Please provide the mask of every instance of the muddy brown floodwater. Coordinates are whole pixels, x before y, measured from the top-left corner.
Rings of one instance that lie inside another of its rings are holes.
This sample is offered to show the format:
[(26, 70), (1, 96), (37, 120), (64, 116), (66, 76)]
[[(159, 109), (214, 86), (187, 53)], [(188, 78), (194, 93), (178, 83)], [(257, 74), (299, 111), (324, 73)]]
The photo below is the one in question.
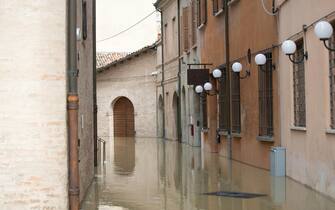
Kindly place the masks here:
[[(220, 210), (335, 210), (335, 205), (334, 201), (288, 178), (279, 178), (271, 177), (268, 171), (263, 170), (229, 160), (216, 154), (205, 152), (198, 148), (174, 142), (157, 139), (126, 139), (109, 140), (106, 145), (106, 161), (97, 170), (96, 177), (82, 206), (82, 210)], [(203, 195), (203, 193), (219, 191), (266, 194), (266, 196), (248, 199), (216, 196)]]

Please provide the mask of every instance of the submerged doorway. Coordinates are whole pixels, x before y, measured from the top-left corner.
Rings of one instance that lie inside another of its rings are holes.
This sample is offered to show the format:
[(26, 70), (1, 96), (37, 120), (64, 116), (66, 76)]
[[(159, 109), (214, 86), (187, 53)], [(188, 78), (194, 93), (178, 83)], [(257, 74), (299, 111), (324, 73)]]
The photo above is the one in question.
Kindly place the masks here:
[(135, 132), (134, 111), (134, 107), (132, 103), (128, 98), (124, 97), (120, 97), (115, 103), (113, 108), (114, 136), (117, 137), (133, 137), (135, 136)]

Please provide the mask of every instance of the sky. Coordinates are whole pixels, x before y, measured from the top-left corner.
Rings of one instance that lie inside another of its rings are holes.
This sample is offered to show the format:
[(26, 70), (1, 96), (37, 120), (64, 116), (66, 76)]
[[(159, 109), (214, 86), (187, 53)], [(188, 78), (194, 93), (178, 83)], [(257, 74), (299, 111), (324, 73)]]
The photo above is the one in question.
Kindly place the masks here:
[(134, 24), (155, 10), (153, 3), (157, 0), (96, 0), (97, 30), (97, 52), (132, 52), (154, 43), (157, 39), (157, 35), (159, 31), (159, 14), (157, 12), (138, 25), (126, 32), (112, 39), (104, 41), (98, 41), (116, 34)]

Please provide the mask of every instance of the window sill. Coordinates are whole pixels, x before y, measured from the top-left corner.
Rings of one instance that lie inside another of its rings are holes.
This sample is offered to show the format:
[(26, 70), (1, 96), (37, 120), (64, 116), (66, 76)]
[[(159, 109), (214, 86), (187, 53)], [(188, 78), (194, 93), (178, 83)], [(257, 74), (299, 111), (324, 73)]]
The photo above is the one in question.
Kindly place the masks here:
[(202, 30), (205, 26), (205, 23), (202, 23), (202, 24), (198, 26), (198, 30)]
[(326, 129), (326, 134), (328, 134), (335, 135), (335, 129)]
[[(224, 130), (220, 131), (217, 133), (221, 136), (226, 136), (227, 137), (228, 136), (228, 132)], [(230, 135), (234, 138), (242, 138), (241, 133), (233, 133)]]
[(241, 139), (242, 137), (241, 133), (232, 133), (232, 137)]
[(201, 132), (202, 131), (204, 133), (208, 133), (209, 132), (209, 128), (202, 128)]
[(256, 139), (261, 142), (274, 142), (273, 136), (257, 136)]
[(306, 132), (307, 131), (306, 127), (302, 127), (292, 126), (290, 129), (293, 131), (297, 131)]
[(228, 6), (230, 6), (234, 4), (240, 0), (232, 0), (228, 2)]
[(215, 13), (214, 14), (215, 17), (220, 16), (223, 12), (225, 10), (221, 9), (217, 12)]

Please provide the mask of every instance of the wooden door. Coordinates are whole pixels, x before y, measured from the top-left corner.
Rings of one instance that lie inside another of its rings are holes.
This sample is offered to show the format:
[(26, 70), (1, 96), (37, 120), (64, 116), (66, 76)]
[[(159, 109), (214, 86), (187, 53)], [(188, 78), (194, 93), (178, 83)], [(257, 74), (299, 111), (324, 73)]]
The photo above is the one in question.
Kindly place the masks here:
[(135, 136), (134, 115), (134, 109), (133, 105), (130, 100), (124, 97), (121, 97), (121, 98), (117, 100), (115, 104), (113, 109), (114, 123), (114, 136), (117, 137), (133, 137)]

